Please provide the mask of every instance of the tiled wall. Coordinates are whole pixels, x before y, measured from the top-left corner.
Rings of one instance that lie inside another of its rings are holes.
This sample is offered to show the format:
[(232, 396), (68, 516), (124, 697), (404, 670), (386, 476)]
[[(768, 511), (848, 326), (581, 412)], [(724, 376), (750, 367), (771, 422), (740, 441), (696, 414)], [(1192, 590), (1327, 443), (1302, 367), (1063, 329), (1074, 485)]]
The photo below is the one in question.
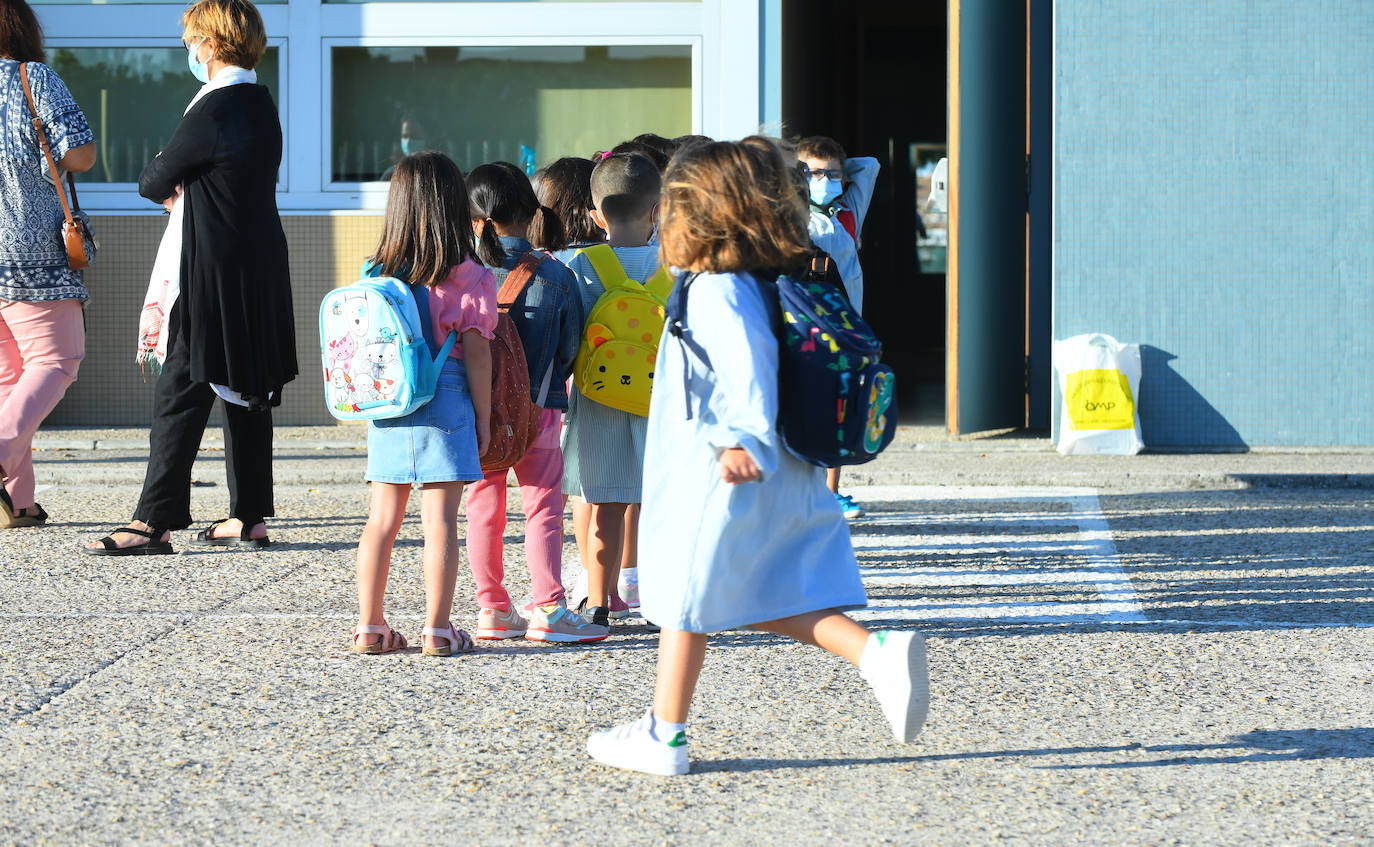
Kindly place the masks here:
[(1130, 3), (1059, 3), (1055, 21), (1053, 337), (1098, 330), (1145, 346), (1140, 408), (1146, 443), (1155, 446), (1374, 445), (1374, 226), (1374, 3), (1333, 0), (1262, 4), (1242, 0), (1136, 0)]
[[(138, 320), (148, 284), (152, 261), (166, 224), (165, 216), (96, 216), (92, 222), (101, 246), (98, 262), (84, 277), (92, 298), (86, 307), (87, 351), (77, 381), (45, 423), (60, 426), (147, 426), (150, 421), (154, 374), (142, 374), (134, 359)], [(289, 245), (298, 359), (303, 373), (285, 387), (282, 404), (274, 413), (274, 422), (286, 425), (332, 424), (333, 420), (325, 410), (319, 361), (318, 306), (328, 289), (356, 280), (363, 258), (375, 249), (381, 228), (380, 216), (287, 216), (282, 219)], [(211, 424), (218, 425), (218, 410)]]

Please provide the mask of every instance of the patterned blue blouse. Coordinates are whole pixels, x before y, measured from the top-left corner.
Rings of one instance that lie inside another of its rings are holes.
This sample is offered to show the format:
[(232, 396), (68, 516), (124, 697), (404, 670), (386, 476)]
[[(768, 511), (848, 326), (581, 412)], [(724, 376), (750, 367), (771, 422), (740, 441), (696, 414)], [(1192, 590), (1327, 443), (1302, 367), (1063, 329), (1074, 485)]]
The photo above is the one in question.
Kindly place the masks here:
[[(70, 269), (60, 232), (64, 214), (39, 143), (25, 97), (17, 60), (0, 59), (0, 158), (0, 299), (19, 301), (87, 300), (81, 272)], [(28, 63), (29, 82), (55, 159), (60, 160), (70, 150), (94, 142), (94, 135), (68, 89), (52, 69), (40, 63)]]

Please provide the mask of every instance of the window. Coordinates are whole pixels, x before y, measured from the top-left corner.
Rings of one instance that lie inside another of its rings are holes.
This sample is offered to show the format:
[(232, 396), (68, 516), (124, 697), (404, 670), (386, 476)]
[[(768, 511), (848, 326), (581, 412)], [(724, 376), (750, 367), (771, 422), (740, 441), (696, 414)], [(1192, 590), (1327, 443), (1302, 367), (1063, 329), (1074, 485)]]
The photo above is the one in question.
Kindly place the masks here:
[[(180, 47), (50, 47), (48, 60), (71, 91), (95, 134), (99, 159), (94, 169), (82, 177), (83, 182), (134, 183), (145, 165), (163, 148), (200, 85), (187, 70), (187, 50)], [(279, 48), (269, 47), (257, 69), (258, 79), (279, 99)]]
[(540, 166), (566, 155), (588, 156), (646, 131), (672, 137), (693, 132), (692, 46), (672, 44), (595, 46), (442, 46), (386, 47), (336, 46), (331, 50), (332, 116), (330, 179), (337, 184), (384, 180), (403, 150), (436, 149), (450, 154), (465, 171), (486, 161), (503, 160)]

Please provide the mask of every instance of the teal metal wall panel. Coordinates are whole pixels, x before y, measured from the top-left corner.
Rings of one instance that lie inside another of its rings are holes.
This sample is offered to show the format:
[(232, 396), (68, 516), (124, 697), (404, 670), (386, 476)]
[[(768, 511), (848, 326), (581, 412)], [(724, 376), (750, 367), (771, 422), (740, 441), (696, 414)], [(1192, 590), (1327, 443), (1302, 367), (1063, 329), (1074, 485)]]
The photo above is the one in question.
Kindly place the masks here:
[(1025, 192), (1026, 22), (1024, 2), (1009, 0), (963, 0), (960, 6), (959, 106), (960, 110), (960, 161), (958, 165), (958, 430), (964, 433), (1025, 425)]
[(1140, 411), (1147, 446), (1374, 445), (1374, 380), (1368, 370), (1374, 343), (1374, 3), (1358, 0), (1287, 0), (1283, 2), (1138, 0), (1130, 3), (1058, 2), (1055, 21), (1053, 337), (1098, 330), (1145, 346)]

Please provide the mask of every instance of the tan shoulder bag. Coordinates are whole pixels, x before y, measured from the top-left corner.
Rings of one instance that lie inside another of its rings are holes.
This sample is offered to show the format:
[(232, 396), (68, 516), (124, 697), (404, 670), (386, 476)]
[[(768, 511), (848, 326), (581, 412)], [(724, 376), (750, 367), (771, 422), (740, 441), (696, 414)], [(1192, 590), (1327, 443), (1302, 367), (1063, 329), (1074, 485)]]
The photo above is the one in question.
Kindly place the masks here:
[(83, 221), (73, 216), (73, 209), (80, 213), (80, 209), (73, 177), (69, 172), (67, 178), (72, 197), (70, 206), (58, 176), (59, 172), (48, 142), (43, 123), (38, 114), (28, 79), (26, 63), (20, 62), (21, 81), (33, 119), (33, 124), (48, 164), (65, 217), (62, 232), (70, 267), (75, 270), (86, 268), (94, 257), (94, 244)]

